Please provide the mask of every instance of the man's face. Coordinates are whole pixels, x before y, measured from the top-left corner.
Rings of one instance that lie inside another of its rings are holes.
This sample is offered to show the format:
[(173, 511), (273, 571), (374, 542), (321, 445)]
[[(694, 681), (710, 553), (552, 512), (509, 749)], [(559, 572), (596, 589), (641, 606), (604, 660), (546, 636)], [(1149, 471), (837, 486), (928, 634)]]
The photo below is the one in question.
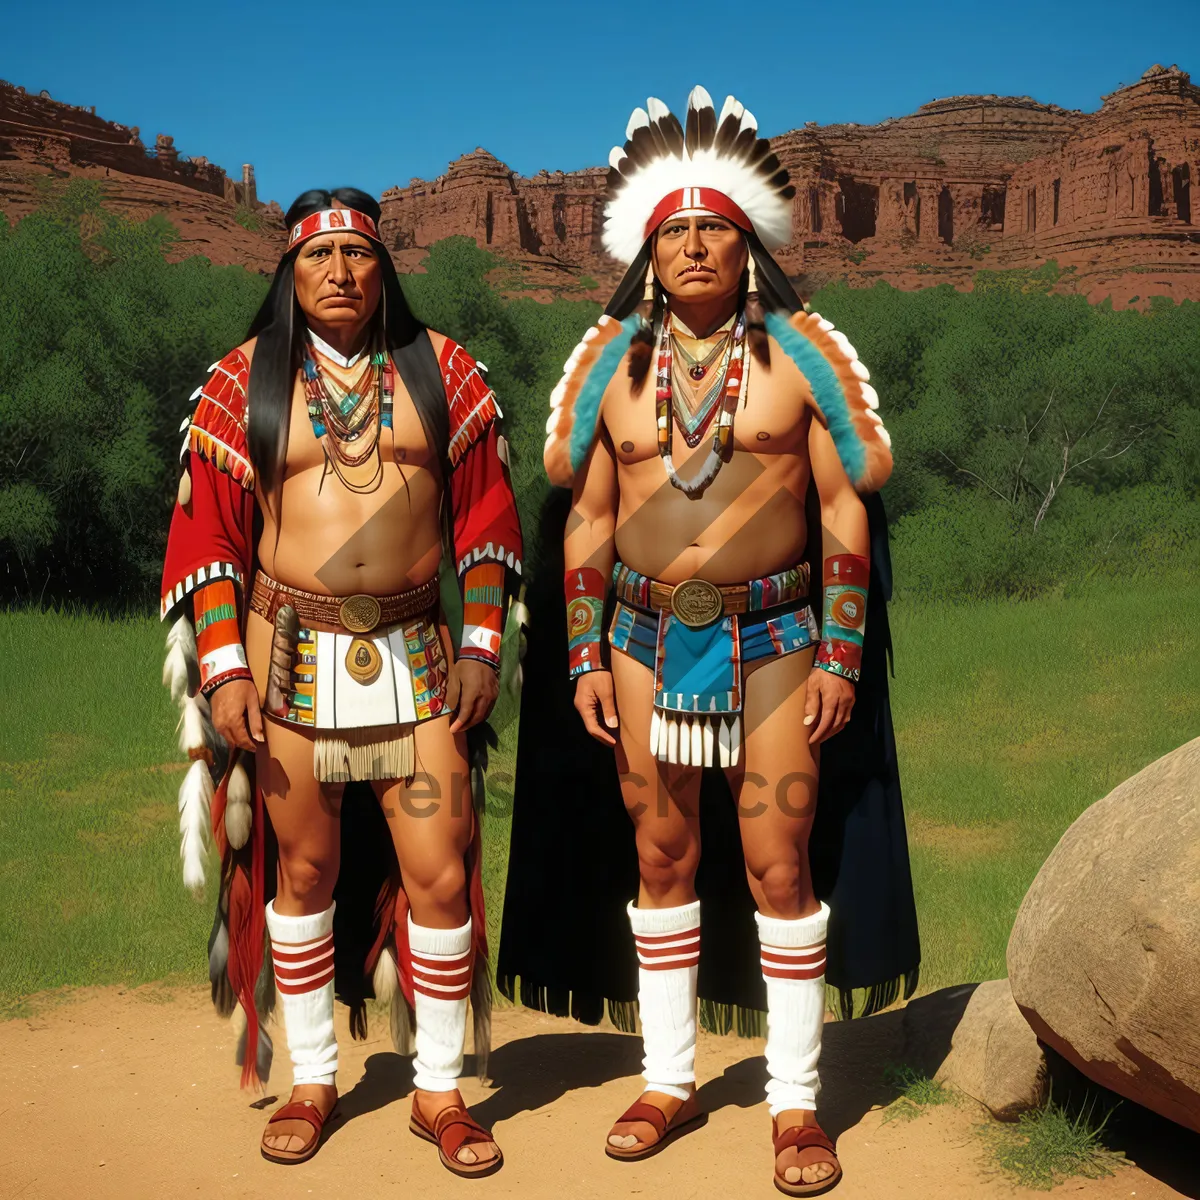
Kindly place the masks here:
[(301, 246), (294, 264), (295, 293), (301, 308), (308, 319), (327, 326), (347, 326), (364, 325), (378, 308), (382, 287), (380, 264), (369, 240), (359, 233), (347, 230), (325, 233), (310, 239)]
[(652, 259), (655, 273), (662, 287), (673, 298), (694, 301), (705, 301), (721, 299), (736, 292), (748, 260), (748, 250), (742, 231), (724, 218), (712, 215), (670, 217), (656, 232)]

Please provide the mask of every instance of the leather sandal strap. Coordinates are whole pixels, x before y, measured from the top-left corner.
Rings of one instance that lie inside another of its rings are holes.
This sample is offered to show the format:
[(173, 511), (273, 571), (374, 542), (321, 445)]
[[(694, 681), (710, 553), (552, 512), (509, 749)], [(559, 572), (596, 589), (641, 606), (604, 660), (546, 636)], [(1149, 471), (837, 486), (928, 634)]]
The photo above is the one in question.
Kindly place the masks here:
[(642, 1101), (637, 1101), (628, 1108), (618, 1119), (617, 1124), (637, 1122), (644, 1122), (652, 1126), (660, 1139), (664, 1136), (670, 1123), (668, 1117), (659, 1109), (653, 1105)]
[(810, 1148), (816, 1148), (833, 1153), (836, 1161), (835, 1145), (819, 1126), (797, 1125), (777, 1134), (774, 1139), (774, 1152), (777, 1157), (786, 1149), (794, 1147), (799, 1150)]
[(464, 1145), (492, 1142), (492, 1135), (471, 1118), (465, 1110), (456, 1107), (444, 1110), (436, 1119), (434, 1134), (441, 1149), (446, 1156), (453, 1159)]
[(268, 1121), (268, 1125), (287, 1120), (302, 1120), (311, 1125), (315, 1132), (319, 1135), (326, 1119), (315, 1105), (309, 1102), (298, 1101), (288, 1103), (272, 1114)]

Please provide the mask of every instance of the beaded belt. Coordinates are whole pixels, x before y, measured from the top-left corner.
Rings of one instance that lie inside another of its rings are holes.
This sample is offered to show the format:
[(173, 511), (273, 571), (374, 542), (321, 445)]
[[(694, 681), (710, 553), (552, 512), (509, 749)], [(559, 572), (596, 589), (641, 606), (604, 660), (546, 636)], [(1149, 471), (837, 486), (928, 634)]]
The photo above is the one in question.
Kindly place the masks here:
[(692, 627), (701, 627), (724, 615), (739, 615), (785, 603), (808, 594), (809, 566), (804, 562), (783, 572), (741, 584), (720, 586), (702, 579), (689, 579), (677, 584), (670, 584), (651, 579), (618, 562), (614, 569), (613, 582), (617, 597), (622, 602), (653, 611), (669, 609), (685, 624)]
[(437, 602), (440, 594), (439, 582), (436, 576), (418, 587), (395, 595), (376, 597), (360, 594), (347, 597), (331, 597), (290, 588), (257, 571), (251, 595), (250, 609), (272, 623), (279, 608), (286, 604), (292, 607), (303, 625), (326, 625), (356, 633), (367, 633), (381, 625), (393, 625), (426, 612)]

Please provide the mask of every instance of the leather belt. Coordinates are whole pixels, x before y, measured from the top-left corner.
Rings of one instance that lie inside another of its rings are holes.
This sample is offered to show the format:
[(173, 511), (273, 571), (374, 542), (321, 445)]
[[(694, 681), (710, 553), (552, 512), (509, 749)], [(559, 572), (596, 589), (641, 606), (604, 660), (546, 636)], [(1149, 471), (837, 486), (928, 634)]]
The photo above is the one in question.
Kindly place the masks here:
[(352, 633), (367, 633), (381, 625), (390, 626), (427, 612), (438, 602), (440, 590), (437, 576), (410, 591), (384, 597), (374, 597), (362, 594), (345, 597), (331, 597), (290, 588), (257, 571), (252, 589), (250, 609), (273, 624), (277, 611), (286, 604), (295, 610), (302, 625), (324, 625), (347, 630)]
[[(648, 607), (654, 611), (669, 609), (684, 623), (693, 627), (701, 627), (724, 615), (741, 615), (751, 611), (752, 584), (716, 585), (702, 579), (690, 579), (676, 585), (650, 580), (648, 591)], [(808, 585), (807, 564), (801, 564), (801, 577), (795, 600), (807, 595)], [(789, 603), (787, 599), (775, 603)], [(621, 599), (621, 588), (617, 596)]]

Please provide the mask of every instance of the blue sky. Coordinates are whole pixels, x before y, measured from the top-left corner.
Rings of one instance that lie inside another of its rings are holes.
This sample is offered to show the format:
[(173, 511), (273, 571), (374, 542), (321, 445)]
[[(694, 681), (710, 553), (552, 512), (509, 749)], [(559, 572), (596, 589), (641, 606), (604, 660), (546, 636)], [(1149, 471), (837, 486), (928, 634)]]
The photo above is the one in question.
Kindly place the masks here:
[(711, 2), (658, 4), (478, 3), (450, 0), (424, 5), (317, 3), (92, 4), (57, 0), (4, 7), (0, 77), (141, 129), (144, 142), (169, 132), (181, 154), (204, 155), (236, 175), (245, 160), (255, 164), (260, 198), (288, 203), (306, 187), (350, 184), (373, 191), (442, 173), (448, 161), (481, 144), (520, 172), (603, 164), (633, 108), (652, 93), (679, 111), (692, 84), (703, 82), (718, 102), (730, 91), (756, 113), (762, 132), (773, 135), (809, 121), (873, 123), (912, 111), (931, 99), (962, 93), (1025, 94), (1069, 108), (1095, 110), (1102, 94), (1137, 79), (1152, 62), (1176, 63), (1200, 80), (1200, 22), (1183, 16), (1195, 0), (1169, 5), (1061, 2), (942, 5), (851, 0), (830, 4)]

